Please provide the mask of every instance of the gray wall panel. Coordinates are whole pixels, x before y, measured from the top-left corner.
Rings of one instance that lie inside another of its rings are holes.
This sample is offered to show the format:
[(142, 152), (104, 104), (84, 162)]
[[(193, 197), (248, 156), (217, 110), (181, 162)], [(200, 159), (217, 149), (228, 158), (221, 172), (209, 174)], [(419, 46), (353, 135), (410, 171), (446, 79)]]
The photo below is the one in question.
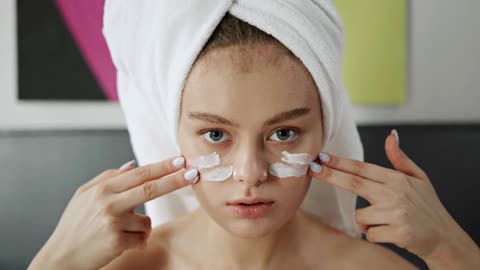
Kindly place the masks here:
[[(0, 132), (0, 162), (4, 171), (0, 179), (0, 246), (0, 269), (4, 270), (25, 268), (53, 231), (65, 207), (78, 186), (86, 182), (107, 168), (117, 168), (125, 162), (134, 159), (129, 140), (128, 133), (124, 130), (105, 130), (101, 131), (32, 131)], [(480, 188), (478, 169), (480, 162), (480, 125), (436, 125), (420, 126), (404, 125), (395, 127), (399, 130), (402, 149), (429, 174), (440, 198), (457, 222), (469, 233), (476, 242), (480, 244), (480, 198), (477, 193)], [(384, 155), (384, 141), (392, 126), (365, 126), (359, 128), (365, 150), (365, 160), (385, 167), (392, 167)], [(416, 264), (422, 269), (426, 269), (418, 259), (403, 250), (386, 245)], [(368, 204), (360, 198), (358, 206), (363, 207)], [(138, 211), (144, 214), (144, 208), (140, 207)]]

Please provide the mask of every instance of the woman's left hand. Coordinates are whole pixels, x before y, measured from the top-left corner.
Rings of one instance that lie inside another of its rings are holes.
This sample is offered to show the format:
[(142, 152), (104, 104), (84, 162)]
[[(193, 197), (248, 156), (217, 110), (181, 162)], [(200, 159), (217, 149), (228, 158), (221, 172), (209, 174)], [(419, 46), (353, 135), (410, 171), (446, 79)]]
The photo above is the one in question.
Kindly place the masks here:
[[(361, 196), (370, 202), (371, 206), (356, 210), (355, 219), (370, 242), (385, 242), (392, 243), (417, 255), (425, 260), (436, 254), (453, 246), (460, 247), (478, 248), (475, 244), (454, 220), (442, 204), (439, 199), (430, 180), (424, 171), (415, 164), (398, 146), (396, 137), (393, 133), (387, 137), (385, 144), (386, 155), (396, 170), (390, 169), (360, 161), (347, 159), (324, 153), (320, 153), (318, 162), (322, 165), (310, 165), (309, 175)], [(319, 169), (319, 173), (313, 172)]]

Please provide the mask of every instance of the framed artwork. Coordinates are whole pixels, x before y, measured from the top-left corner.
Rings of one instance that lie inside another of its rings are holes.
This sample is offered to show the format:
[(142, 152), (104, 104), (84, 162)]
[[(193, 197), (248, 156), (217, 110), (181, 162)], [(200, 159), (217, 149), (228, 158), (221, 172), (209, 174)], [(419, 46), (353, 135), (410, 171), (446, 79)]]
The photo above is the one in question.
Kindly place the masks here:
[(3, 10), (5, 23), (1, 32), (14, 38), (6, 44), (6, 51), (15, 52), (15, 55), (6, 55), (5, 72), (4, 90), (0, 93), (0, 105), (5, 113), (0, 119), (0, 125), (7, 128), (22, 129), (50, 129), (121, 128), (125, 127), (117, 96), (115, 70), (105, 41), (102, 34), (103, 0), (84, 0), (80, 1), (64, 0), (40, 0), (34, 1), (18, 0), (16, 1), (5, 1)]
[(360, 105), (402, 105), (407, 101), (408, 47), (408, 0), (387, 1), (381, 0), (364, 0), (360, 1), (342, 0), (333, 0), (342, 18), (345, 36), (343, 78), (350, 95), (353, 104)]
[[(0, 107), (3, 112), (0, 116), (0, 129), (71, 129), (126, 128), (118, 100), (116, 85), (115, 70), (101, 30), (103, 13), (104, 0), (38, 0), (34, 1), (20, 0), (6, 0), (0, 2), (0, 38), (4, 38), (2, 45), (5, 49), (0, 51), (0, 59), (6, 59), (0, 66)], [(408, 9), (406, 0), (393, 1), (373, 0), (360, 1), (334, 0), (343, 21), (345, 29), (345, 39), (344, 80), (354, 105), (391, 105), (398, 106), (404, 104), (407, 98), (407, 36)]]

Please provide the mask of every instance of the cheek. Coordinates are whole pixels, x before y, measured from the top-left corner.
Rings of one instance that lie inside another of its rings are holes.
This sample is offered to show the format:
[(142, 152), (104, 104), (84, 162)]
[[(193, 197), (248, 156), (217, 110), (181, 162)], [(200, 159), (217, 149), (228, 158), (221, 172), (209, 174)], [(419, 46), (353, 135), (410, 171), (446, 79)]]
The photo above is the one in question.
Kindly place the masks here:
[(296, 150), (299, 152), (314, 153), (314, 155), (321, 151), (322, 147), (323, 133), (323, 129), (321, 119), (314, 118), (309, 121), (307, 131), (303, 136), (301, 142)]
[(308, 153), (314, 159), (317, 154), (321, 151), (321, 143), (322, 137), (315, 132), (311, 132), (313, 133), (306, 134), (302, 139), (301, 143), (296, 147), (295, 152), (300, 153)]
[(200, 181), (192, 186), (194, 192), (200, 204), (205, 208), (209, 205), (214, 205), (223, 202), (225, 198), (221, 195), (225, 193), (221, 187), (221, 183), (205, 181)]
[[(283, 184), (282, 187), (282, 191), (286, 193), (287, 194), (293, 194), (300, 195), (305, 194), (309, 187), (311, 182), (311, 178), (307, 175), (306, 175), (302, 177), (297, 177), (293, 179), (284, 179), (278, 180)], [(284, 196), (287, 197), (289, 196)]]
[(206, 152), (199, 148), (199, 143), (194, 136), (190, 134), (186, 131), (182, 129), (179, 129), (178, 136), (178, 143), (181, 154), (185, 156), (188, 159), (195, 156), (204, 155)]
[(178, 136), (178, 140), (179, 148), (181, 152), (187, 159), (204, 155), (210, 154), (216, 152), (220, 154), (221, 161), (223, 159), (222, 150), (217, 148), (213, 147), (206, 142), (206, 139), (203, 138), (202, 135), (197, 134), (197, 129), (199, 130), (201, 128), (186, 127), (183, 129), (179, 129)]
[(279, 187), (275, 189), (275, 198), (280, 202), (281, 208), (287, 211), (292, 211), (296, 210), (303, 201), (311, 183), (311, 178), (307, 176), (306, 177), (291, 179), (282, 179), (276, 180), (279, 186)]

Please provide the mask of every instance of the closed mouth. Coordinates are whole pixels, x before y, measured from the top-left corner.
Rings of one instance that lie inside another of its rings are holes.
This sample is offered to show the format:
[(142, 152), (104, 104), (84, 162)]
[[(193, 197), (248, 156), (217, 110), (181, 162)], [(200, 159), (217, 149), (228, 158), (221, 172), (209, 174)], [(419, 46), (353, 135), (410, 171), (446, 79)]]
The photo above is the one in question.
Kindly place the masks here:
[(241, 203), (237, 205), (244, 205), (248, 206), (252, 205), (265, 204), (269, 204), (273, 202), (267, 203), (260, 202), (258, 203), (251, 203), (253, 204)]

